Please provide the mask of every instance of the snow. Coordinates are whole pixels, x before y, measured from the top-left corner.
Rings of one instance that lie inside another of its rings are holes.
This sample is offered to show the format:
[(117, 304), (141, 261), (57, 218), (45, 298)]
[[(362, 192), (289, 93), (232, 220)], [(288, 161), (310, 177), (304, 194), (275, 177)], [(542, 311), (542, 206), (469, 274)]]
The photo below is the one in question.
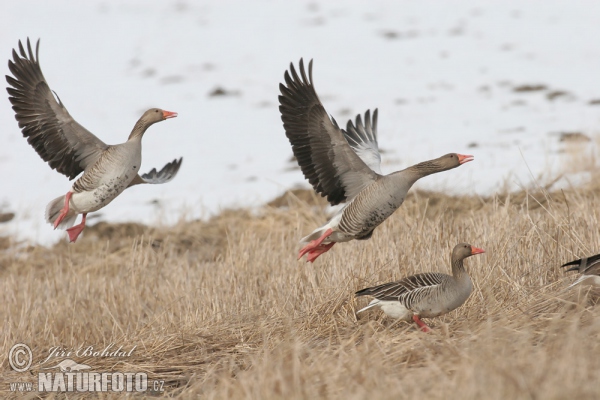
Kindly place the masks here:
[[(559, 132), (581, 132), (594, 139), (600, 122), (600, 106), (589, 105), (589, 101), (600, 97), (600, 3), (585, 1), (525, 2), (519, 1), (266, 1), (162, 1), (5, 1), (0, 19), (0, 53), (8, 59), (19, 40), (41, 38), (40, 59), (46, 79), (77, 121), (109, 144), (123, 142), (143, 110), (154, 106), (179, 113), (179, 117), (151, 126), (144, 138), (142, 173), (183, 155), (184, 161), (178, 177), (166, 185), (133, 187), (100, 212), (102, 220), (170, 224), (181, 218), (205, 217), (226, 207), (258, 205), (299, 184), (308, 187), (299, 170), (290, 168), (291, 149), (283, 131), (278, 108), (278, 85), (291, 61), (314, 59), (314, 84), (328, 112), (341, 124), (368, 109), (379, 108), (379, 138), (384, 174), (450, 152), (475, 155), (475, 161), (459, 168), (423, 179), (417, 187), (464, 193), (490, 194), (506, 188), (515, 189), (555, 176), (573, 161), (573, 151), (559, 140)], [(17, 213), (13, 221), (0, 225), (0, 235), (10, 234), (47, 245), (67, 236), (44, 223), (43, 213), (47, 202), (69, 190), (71, 182), (48, 167), (22, 137), (6, 94), (0, 98), (0, 169), (2, 176), (0, 211)], [(545, 85), (548, 89), (528, 92), (513, 91), (519, 85)], [(587, 154), (596, 151), (594, 140), (574, 149)], [(208, 96), (218, 87), (235, 94), (227, 96)], [(575, 172), (569, 179), (583, 182), (587, 175)], [(567, 92), (549, 101), (547, 95), (553, 91)], [(6, 62), (2, 72), (9, 74)]]

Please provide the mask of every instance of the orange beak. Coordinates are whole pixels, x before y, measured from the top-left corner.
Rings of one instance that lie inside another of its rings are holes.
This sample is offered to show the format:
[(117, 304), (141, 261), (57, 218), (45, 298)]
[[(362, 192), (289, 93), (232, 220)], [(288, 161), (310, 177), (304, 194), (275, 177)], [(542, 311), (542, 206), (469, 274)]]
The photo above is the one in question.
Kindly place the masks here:
[(472, 255), (480, 254), (486, 252), (483, 249), (472, 246), (471, 247)]
[[(177, 117), (178, 114), (176, 112), (172, 112), (163, 110), (163, 115), (164, 119), (172, 118)], [(460, 155), (459, 158), (460, 160)]]
[(465, 155), (457, 154), (459, 160), (459, 164), (461, 165), (463, 164), (474, 160), (474, 156), (470, 155)]

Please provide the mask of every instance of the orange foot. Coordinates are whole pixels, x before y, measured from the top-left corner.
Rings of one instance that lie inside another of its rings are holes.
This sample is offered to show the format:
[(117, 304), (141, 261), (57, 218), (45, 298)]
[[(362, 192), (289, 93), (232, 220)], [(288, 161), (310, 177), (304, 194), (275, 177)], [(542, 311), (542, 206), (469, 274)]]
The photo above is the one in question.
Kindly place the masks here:
[(430, 332), (431, 330), (419, 317), (419, 316), (415, 314), (412, 319), (421, 329), (424, 332)]
[(69, 211), (69, 202), (71, 198), (72, 194), (71, 190), (66, 194), (65, 198), (65, 202), (63, 207), (59, 215), (55, 221), (54, 224), (54, 229), (56, 229), (60, 223), (61, 223), (68, 213)]
[(298, 255), (298, 260), (307, 253), (310, 255), (307, 258), (308, 261), (312, 262), (320, 255), (327, 251), (332, 247), (335, 242), (325, 245), (322, 245), (322, 242), (329, 236), (333, 233), (332, 229), (330, 228), (325, 231), (323, 235), (317, 239), (310, 242), (305, 246), (301, 249)]
[(307, 262), (313, 262), (322, 254), (328, 251), (335, 243), (336, 242), (332, 242), (328, 244), (322, 244), (313, 249), (309, 250), (307, 257)]
[(83, 213), (82, 219), (81, 223), (70, 228), (67, 231), (71, 243), (75, 242), (85, 227), (85, 225), (87, 213)]

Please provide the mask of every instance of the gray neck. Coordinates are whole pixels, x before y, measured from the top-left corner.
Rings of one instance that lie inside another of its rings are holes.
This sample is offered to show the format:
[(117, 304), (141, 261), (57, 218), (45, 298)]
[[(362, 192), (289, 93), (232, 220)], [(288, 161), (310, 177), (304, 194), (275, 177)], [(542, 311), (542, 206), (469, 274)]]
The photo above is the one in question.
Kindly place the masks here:
[(452, 273), (453, 277), (457, 279), (465, 275), (467, 275), (466, 269), (464, 268), (463, 259), (454, 259), (451, 261), (452, 267)]
[(139, 119), (136, 123), (133, 129), (128, 138), (128, 141), (135, 139), (141, 139), (146, 131), (152, 123), (148, 123), (142, 119)]
[(431, 160), (429, 161), (425, 161), (412, 166), (397, 172), (405, 178), (409, 182), (410, 186), (420, 179), (431, 174), (439, 172), (443, 170), (438, 164)]

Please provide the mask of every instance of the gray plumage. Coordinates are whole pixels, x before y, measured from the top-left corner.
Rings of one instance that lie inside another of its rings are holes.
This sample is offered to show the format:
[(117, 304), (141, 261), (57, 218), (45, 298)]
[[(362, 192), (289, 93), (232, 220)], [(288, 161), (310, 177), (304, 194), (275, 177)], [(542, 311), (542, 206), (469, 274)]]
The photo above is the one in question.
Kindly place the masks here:
[(566, 271), (576, 271), (580, 274), (577, 280), (569, 286), (571, 287), (581, 283), (592, 286), (600, 287), (600, 254), (599, 254), (588, 257), (572, 261), (562, 265), (562, 267), (573, 266)]
[(300, 65), (300, 78), (292, 63), (284, 78), (287, 85), (280, 84), (281, 95), (279, 96), (281, 116), (287, 136), (292, 146), (293, 151), (304, 175), (318, 193), (327, 198), (333, 206), (354, 197), (363, 188), (377, 179), (377, 174), (366, 165), (348, 144), (343, 132), (332, 121), (328, 116), (316, 93), (312, 84), (312, 60), (309, 65), (309, 72), (310, 78), (306, 77), (302, 59)]
[(28, 38), (27, 53), (19, 40), (19, 54), (13, 49), (13, 60), (8, 62), (9, 69), (15, 78), (6, 75), (6, 80), (10, 86), (7, 90), (17, 120), (24, 136), (44, 161), (48, 162), (51, 168), (72, 179), (85, 170), (88, 166), (93, 165), (108, 146), (73, 119), (57, 96), (55, 98), (44, 77), (39, 64), (39, 39), (37, 43), (35, 56)]
[(350, 119), (347, 123), (346, 131), (342, 131), (347, 141), (350, 146), (366, 165), (379, 175), (382, 175), (380, 166), (381, 162), (381, 158), (378, 145), (377, 136), (377, 126), (378, 110), (375, 109), (371, 120), (370, 110), (365, 111), (365, 124), (363, 125), (361, 115), (357, 115), (355, 125)]
[[(72, 179), (83, 173), (73, 184), (71, 191), (65, 196), (58, 197), (46, 207), (46, 220), (58, 227), (65, 228), (73, 224), (77, 215), (95, 211), (107, 205), (128, 187), (144, 183), (157, 184), (169, 182), (177, 173), (181, 165), (182, 158), (169, 163), (158, 173), (155, 169), (141, 176), (138, 174), (141, 162), (141, 140), (148, 127), (157, 122), (176, 116), (178, 114), (155, 108), (146, 111), (135, 125), (127, 141), (117, 145), (107, 145), (73, 119), (58, 96), (54, 96), (42, 73), (39, 61), (39, 39), (34, 53), (28, 38), (26, 49), (19, 40), (18, 51), (13, 50), (13, 60), (9, 60), (9, 68), (13, 76), (5, 76), (9, 86), (7, 90), (17, 120), (24, 136), (40, 156), (52, 168)], [(64, 206), (65, 215), (60, 215)], [(64, 204), (68, 195), (69, 203)]]
[(364, 123), (360, 115), (356, 117), (355, 123), (349, 121), (345, 130), (339, 128), (338, 124), (327, 114), (315, 91), (312, 76), (312, 60), (309, 64), (307, 75), (301, 58), (298, 73), (292, 63), (284, 76), (285, 84), (280, 84), (279, 108), (285, 131), (302, 172), (316, 192), (327, 198), (331, 205), (347, 203), (329, 222), (302, 239), (301, 243), (310, 243), (300, 251), (299, 259), (305, 253), (309, 254), (308, 260), (312, 261), (331, 247), (331, 243), (370, 238), (374, 229), (401, 206), (410, 187), (419, 179), (427, 175), (451, 169), (472, 160), (473, 157), (453, 153), (386, 175), (381, 174), (380, 166), (381, 158), (377, 141), (377, 110), (371, 115), (370, 111), (365, 112)]
[(445, 314), (459, 307), (465, 302), (472, 292), (472, 282), (464, 267), (463, 260), (473, 255), (485, 252), (466, 243), (460, 243), (453, 248), (451, 259), (452, 275), (435, 272), (421, 273), (404, 278), (400, 280), (356, 291), (356, 297), (368, 295), (376, 298), (356, 313), (364, 311), (372, 307), (379, 307), (388, 315), (394, 318), (405, 320), (410, 320), (415, 316), (429, 318)]

